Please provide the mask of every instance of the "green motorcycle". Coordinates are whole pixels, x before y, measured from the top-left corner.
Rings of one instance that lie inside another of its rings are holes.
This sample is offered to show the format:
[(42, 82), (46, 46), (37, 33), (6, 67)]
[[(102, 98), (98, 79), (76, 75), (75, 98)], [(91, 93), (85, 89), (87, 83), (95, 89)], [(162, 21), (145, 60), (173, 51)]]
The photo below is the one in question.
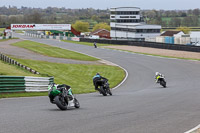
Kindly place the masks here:
[(69, 93), (67, 89), (61, 85), (57, 85), (53, 83), (54, 84), (49, 85), (48, 88), (48, 94), (50, 101), (52, 104), (56, 104), (58, 108), (62, 110), (66, 110), (68, 107), (72, 107), (79, 108), (80, 106), (79, 101), (74, 97), (72, 96), (74, 95), (69, 95)]

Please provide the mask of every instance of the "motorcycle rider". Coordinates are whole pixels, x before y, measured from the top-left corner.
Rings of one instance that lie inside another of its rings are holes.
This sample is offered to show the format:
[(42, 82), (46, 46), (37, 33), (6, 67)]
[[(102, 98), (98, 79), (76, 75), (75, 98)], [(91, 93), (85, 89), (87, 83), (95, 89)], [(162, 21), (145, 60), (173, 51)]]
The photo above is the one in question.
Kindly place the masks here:
[[(99, 73), (95, 73), (97, 74), (93, 77), (93, 85), (95, 86), (95, 90), (98, 90), (99, 83), (100, 85), (103, 81), (104, 84), (105, 80), (108, 80), (104, 77), (102, 77)], [(102, 79), (103, 79), (103, 80), (102, 81)]]
[(64, 84), (56, 86), (59, 88), (63, 87), (66, 88), (67, 92), (67, 96), (68, 95), (70, 100), (73, 100), (74, 96), (73, 96), (71, 87), (69, 85)]
[(158, 79), (159, 75), (160, 77), (164, 77), (164, 75), (158, 72), (157, 73), (156, 71), (155, 76), (156, 83), (159, 83), (159, 79), (158, 81), (159, 77)]
[[(74, 99), (74, 97), (72, 93), (72, 90), (70, 86), (65, 84), (61, 84), (61, 85), (53, 83), (54, 84), (50, 84), (57, 89), (58, 88), (65, 88), (67, 90), (67, 94), (69, 98), (70, 101)], [(50, 99), (51, 99), (51, 98), (50, 97)]]

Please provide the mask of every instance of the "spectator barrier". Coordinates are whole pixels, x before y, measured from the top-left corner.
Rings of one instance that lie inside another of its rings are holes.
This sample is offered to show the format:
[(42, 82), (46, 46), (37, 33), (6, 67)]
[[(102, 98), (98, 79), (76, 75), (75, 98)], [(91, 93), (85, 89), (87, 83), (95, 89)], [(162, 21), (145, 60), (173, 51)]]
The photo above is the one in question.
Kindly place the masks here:
[(48, 91), (48, 86), (49, 84), (54, 82), (54, 78), (52, 77), (36, 77), (20, 76), (0, 76), (0, 93), (15, 92), (35, 92)]

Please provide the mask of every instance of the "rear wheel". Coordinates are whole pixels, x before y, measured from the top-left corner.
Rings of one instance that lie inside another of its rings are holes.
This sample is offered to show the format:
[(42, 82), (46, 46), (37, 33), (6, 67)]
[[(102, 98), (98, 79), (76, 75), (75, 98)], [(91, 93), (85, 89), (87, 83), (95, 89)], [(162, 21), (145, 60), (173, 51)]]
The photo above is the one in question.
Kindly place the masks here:
[(65, 101), (64, 97), (58, 96), (57, 96), (53, 99), (55, 99), (55, 103), (59, 109), (60, 108), (62, 110), (66, 110), (67, 109), (67, 105), (68, 105)]
[(161, 80), (160, 83), (165, 89), (166, 87), (166, 82), (163, 80)]

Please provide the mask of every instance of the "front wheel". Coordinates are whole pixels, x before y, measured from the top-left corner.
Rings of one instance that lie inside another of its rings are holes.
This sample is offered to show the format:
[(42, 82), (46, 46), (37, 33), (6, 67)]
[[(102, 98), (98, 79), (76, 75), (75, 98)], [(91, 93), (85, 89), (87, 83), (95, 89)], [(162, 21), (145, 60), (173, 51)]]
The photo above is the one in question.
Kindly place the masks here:
[(55, 103), (59, 109), (64, 110), (66, 110), (68, 105), (65, 101), (64, 97), (60, 96), (56, 96), (55, 99), (54, 97)]
[(99, 90), (101, 93), (102, 94), (104, 95), (102, 96), (107, 96), (106, 92), (104, 90), (102, 85)]
[(77, 108), (80, 108), (80, 105), (79, 101), (75, 98), (74, 97), (74, 102), (75, 106), (73, 107)]
[(107, 92), (109, 95), (112, 95), (111, 89), (109, 88), (108, 87)]

